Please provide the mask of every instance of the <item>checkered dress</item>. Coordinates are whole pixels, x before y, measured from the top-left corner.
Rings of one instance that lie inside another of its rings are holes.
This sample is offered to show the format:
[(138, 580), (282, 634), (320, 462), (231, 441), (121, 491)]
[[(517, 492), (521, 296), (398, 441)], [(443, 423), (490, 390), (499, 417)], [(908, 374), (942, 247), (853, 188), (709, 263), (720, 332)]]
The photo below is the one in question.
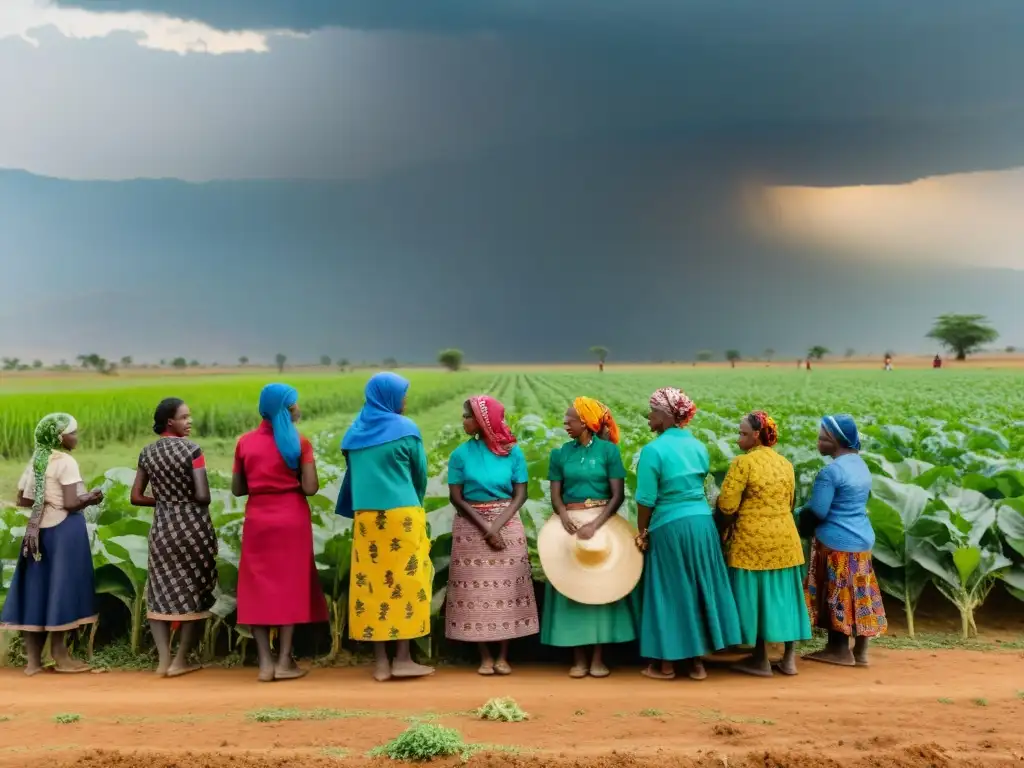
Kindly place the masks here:
[(139, 458), (139, 467), (147, 473), (156, 503), (153, 523), (149, 537), (149, 555), (147, 593), (147, 618), (162, 620), (188, 620), (206, 618), (214, 602), (213, 591), (217, 583), (217, 540), (208, 509), (194, 502), (193, 466), (203, 457), (200, 447), (186, 438), (164, 437), (144, 448)]

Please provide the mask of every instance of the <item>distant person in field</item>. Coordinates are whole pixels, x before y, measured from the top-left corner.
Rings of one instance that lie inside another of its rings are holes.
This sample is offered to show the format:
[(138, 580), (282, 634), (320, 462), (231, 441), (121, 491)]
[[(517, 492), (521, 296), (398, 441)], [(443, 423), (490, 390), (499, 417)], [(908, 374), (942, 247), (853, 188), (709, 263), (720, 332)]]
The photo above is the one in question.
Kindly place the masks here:
[(756, 411), (741, 419), (737, 444), (745, 452), (734, 459), (724, 480), (717, 504), (717, 509), (731, 520), (724, 540), (731, 584), (738, 608), (743, 644), (755, 646), (751, 658), (734, 665), (736, 670), (757, 676), (772, 677), (772, 667), (767, 654), (766, 643), (784, 643), (785, 652), (777, 670), (786, 675), (797, 674), (795, 642), (812, 638), (803, 588), (803, 548), (793, 514), (795, 499), (795, 476), (792, 463), (773, 449), (778, 441), (778, 429), (774, 420), (764, 411)]
[(807, 371), (810, 371), (812, 368), (811, 364), (811, 360), (808, 358), (805, 362), (805, 367)]
[(638, 547), (646, 552), (640, 642), (641, 656), (655, 661), (642, 672), (651, 679), (668, 680), (676, 677), (675, 661), (687, 661), (687, 675), (696, 681), (707, 678), (702, 656), (740, 643), (741, 627), (717, 530), (705, 492), (705, 482), (711, 465), (707, 448), (686, 428), (698, 409), (691, 399), (676, 388), (661, 388), (650, 396), (648, 424), (658, 437), (641, 450), (637, 471)]
[(886, 355), (884, 359), (884, 371), (893, 371), (892, 359), (891, 355)]
[(938, 369), (942, 367), (942, 360), (940, 356), (936, 354), (933, 360), (933, 368)]
[[(626, 473), (618, 447), (619, 429), (609, 409), (593, 398), (581, 397), (575, 399), (564, 416), (564, 426), (571, 440), (551, 453), (549, 465), (550, 490), (552, 506), (566, 532), (582, 540), (590, 539), (603, 524), (616, 514), (624, 501), (624, 481)], [(571, 678), (606, 677), (611, 673), (603, 660), (603, 645), (631, 642), (637, 637), (635, 594), (604, 604), (583, 604), (564, 596), (547, 582), (541, 628), (541, 642), (546, 645), (573, 649), (573, 663), (569, 673)], [(576, 517), (592, 518), (581, 525), (573, 516), (574, 512), (582, 513)]]
[[(374, 678), (379, 681), (432, 675), (434, 668), (413, 662), (409, 641), (429, 635), (433, 576), (426, 512), (423, 506), (428, 479), (427, 457), (418, 426), (404, 414), (409, 382), (395, 373), (378, 373), (366, 385), (364, 406), (340, 443), (347, 468), (336, 512), (354, 520), (348, 621), (351, 639), (373, 643), (375, 654)], [(396, 642), (394, 661), (388, 659), (387, 642)]]
[[(471, 437), (452, 453), (447, 467), (450, 499), (457, 512), (452, 527), (452, 544), (445, 612), (446, 638), (478, 644), (481, 662), (477, 672), (483, 676), (511, 674), (508, 658), (509, 641), (539, 633), (539, 624), (526, 536), (519, 512), (527, 498), (527, 462), (504, 418), (505, 406), (490, 396), (475, 396), (466, 401), (463, 408), (463, 429)], [(490, 652), (490, 643), (498, 644), (497, 659)]]
[[(295, 625), (328, 621), (328, 613), (314, 559), (311, 513), (307, 498), (318, 493), (319, 485), (312, 445), (294, 426), (301, 416), (296, 389), (288, 385), (277, 383), (264, 386), (259, 399), (260, 427), (240, 437), (235, 452), (231, 492), (237, 497), (247, 496), (239, 571), (237, 623), (250, 626), (257, 645), (260, 681), (291, 680), (308, 674), (295, 663), (292, 652)], [(271, 628), (278, 628), (278, 656), (274, 657), (269, 636)]]
[[(801, 513), (801, 527), (806, 535), (813, 534), (811, 559), (805, 585), (805, 595), (811, 624), (828, 632), (826, 649), (804, 657), (810, 660), (845, 666), (867, 666), (869, 640), (886, 633), (887, 623), (881, 594), (873, 568), (871, 551), (876, 538), (867, 514), (867, 502), (873, 485), (870, 470), (859, 454), (861, 443), (854, 419), (848, 415), (824, 416), (818, 438), (818, 452), (832, 460), (816, 477), (810, 499)], [(852, 636), (855, 640), (852, 653), (849, 640)]]
[(76, 673), (88, 671), (90, 666), (71, 657), (66, 644), (66, 633), (97, 621), (94, 579), (90, 540), (82, 510), (103, 502), (102, 490), (86, 491), (77, 462), (70, 454), (78, 444), (77, 422), (70, 414), (56, 413), (44, 417), (35, 428), (33, 455), (18, 484), (17, 505), (32, 510), (8, 593), (0, 617), (0, 631), (22, 631), (27, 659), (25, 674), (34, 675), (42, 671), (42, 652), (48, 632), (50, 637), (50, 651), (57, 672)]
[[(216, 562), (218, 548), (216, 535), (209, 513), (211, 497), (204, 456), (200, 447), (190, 439), (192, 419), (189, 407), (179, 398), (167, 398), (156, 407), (153, 429), (159, 438), (141, 451), (131, 497), (132, 506), (155, 508), (149, 538), (147, 594), (147, 616), (158, 653), (157, 676), (177, 677), (198, 670), (200, 665), (189, 664), (189, 653), (196, 646), (215, 600), (213, 593), (218, 581)], [(171, 627), (176, 622), (182, 623), (181, 638), (176, 656), (171, 658)], [(152, 496), (145, 495), (148, 486), (152, 489)]]

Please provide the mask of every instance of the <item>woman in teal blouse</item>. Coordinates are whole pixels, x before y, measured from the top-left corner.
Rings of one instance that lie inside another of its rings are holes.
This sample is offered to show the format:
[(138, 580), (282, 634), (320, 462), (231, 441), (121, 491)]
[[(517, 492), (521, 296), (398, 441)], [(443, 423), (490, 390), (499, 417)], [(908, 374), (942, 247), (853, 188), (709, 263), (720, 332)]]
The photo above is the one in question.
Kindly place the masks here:
[(707, 449), (685, 428), (697, 410), (692, 401), (676, 388), (662, 388), (650, 397), (649, 426), (659, 436), (642, 449), (637, 470), (638, 546), (647, 553), (644, 569), (643, 609), (640, 636), (641, 655), (657, 661), (642, 672), (649, 678), (666, 680), (675, 678), (675, 661), (689, 660), (689, 676), (697, 681), (707, 677), (701, 656), (741, 642), (739, 618), (713, 516), (703, 488), (710, 464)]
[[(449, 458), (448, 479), (451, 501), (457, 513), (452, 526), (452, 547), (445, 611), (446, 636), (450, 639), (477, 643), (482, 663), (477, 671), (482, 675), (506, 675), (512, 673), (507, 657), (509, 640), (536, 634), (539, 630), (537, 612), (525, 531), (518, 514), (527, 498), (527, 471), (525, 457), (504, 420), (504, 407), (494, 397), (478, 396), (465, 401), (463, 417), (464, 430), (472, 438), (458, 447)], [(488, 643), (498, 643), (497, 660), (491, 653)]]
[[(624, 500), (624, 480), (626, 473), (618, 448), (618, 428), (608, 409), (603, 404), (589, 398), (577, 398), (565, 414), (565, 429), (572, 440), (551, 453), (549, 475), (552, 505), (567, 532), (584, 539), (592, 538), (596, 530), (617, 512)], [(541, 628), (541, 642), (547, 645), (573, 648), (574, 662), (569, 674), (571, 678), (607, 677), (610, 673), (602, 658), (603, 644), (631, 642), (636, 639), (636, 625), (631, 596), (604, 605), (586, 605), (570, 600), (547, 583)], [(571, 511), (593, 508), (601, 510), (594, 522), (578, 527), (572, 520)], [(593, 646), (593, 657), (588, 659), (587, 648)]]

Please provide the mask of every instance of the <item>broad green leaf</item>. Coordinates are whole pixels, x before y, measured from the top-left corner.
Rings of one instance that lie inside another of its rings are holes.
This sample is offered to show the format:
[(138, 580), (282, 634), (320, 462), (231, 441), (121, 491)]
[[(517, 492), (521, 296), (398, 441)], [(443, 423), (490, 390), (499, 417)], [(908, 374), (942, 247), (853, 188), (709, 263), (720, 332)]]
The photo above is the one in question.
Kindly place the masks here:
[(980, 549), (972, 546), (957, 549), (952, 555), (960, 580), (961, 585), (966, 585), (970, 583), (971, 578), (981, 563), (982, 557)]
[(997, 525), (1007, 544), (1024, 557), (1024, 498), (1005, 499), (999, 503), (997, 513)]

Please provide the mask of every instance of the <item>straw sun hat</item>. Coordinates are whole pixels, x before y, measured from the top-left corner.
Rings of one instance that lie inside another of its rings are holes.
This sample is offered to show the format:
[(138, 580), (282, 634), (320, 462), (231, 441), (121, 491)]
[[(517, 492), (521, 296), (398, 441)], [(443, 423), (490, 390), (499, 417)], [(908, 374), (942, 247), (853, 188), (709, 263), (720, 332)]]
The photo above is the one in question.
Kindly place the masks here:
[[(572, 600), (584, 604), (596, 605), (612, 603), (627, 596), (639, 582), (642, 573), (644, 557), (635, 544), (636, 529), (624, 518), (616, 514), (611, 516), (590, 540), (582, 540), (564, 530), (559, 516), (555, 514), (546, 521), (539, 532), (537, 543), (539, 557), (547, 579), (558, 592)], [(569, 515), (578, 526), (591, 522), (599, 515), (602, 507), (570, 511)]]

